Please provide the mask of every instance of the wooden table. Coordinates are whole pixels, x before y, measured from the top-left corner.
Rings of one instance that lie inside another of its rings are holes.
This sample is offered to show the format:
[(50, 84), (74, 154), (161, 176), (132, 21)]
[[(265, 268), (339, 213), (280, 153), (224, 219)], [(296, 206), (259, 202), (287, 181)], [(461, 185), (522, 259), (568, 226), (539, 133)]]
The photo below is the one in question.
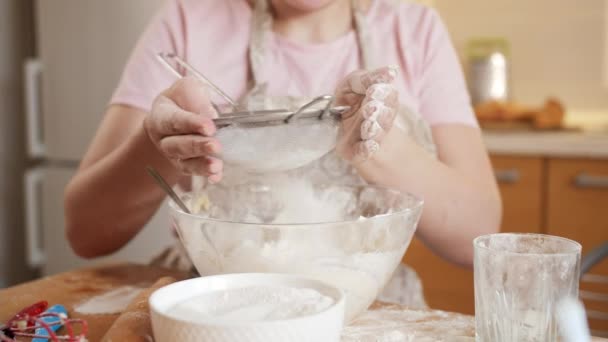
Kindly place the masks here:
[[(6, 289), (0, 290), (0, 321), (4, 322), (21, 309), (39, 300), (47, 300), (50, 305), (61, 304), (66, 307), (71, 317), (85, 319), (90, 327), (88, 337), (91, 342), (99, 341), (120, 314), (83, 315), (73, 310), (75, 306), (93, 297), (123, 286), (149, 286), (161, 277), (168, 276), (183, 280), (187, 275), (175, 271), (147, 266), (130, 264), (117, 264), (72, 271), (41, 279)], [(474, 341), (474, 317), (439, 311), (423, 311), (409, 310), (400, 306), (377, 303), (344, 330), (343, 341), (357, 341), (360, 337), (378, 336), (379, 340), (384, 337), (392, 341), (399, 340), (400, 336), (406, 340), (410, 339), (406, 335), (420, 337), (448, 336), (447, 341), (453, 340), (448, 337), (456, 337), (458, 341)], [(597, 339), (598, 342), (607, 340)], [(445, 337), (439, 340), (446, 341)]]
[(171, 276), (177, 279), (185, 278), (184, 274), (166, 269), (130, 264), (120, 264), (72, 271), (44, 278), (6, 289), (0, 291), (0, 322), (5, 322), (21, 309), (41, 300), (47, 300), (49, 305), (60, 304), (64, 305), (68, 311), (70, 317), (86, 319), (89, 327), (88, 339), (92, 342), (100, 341), (103, 336), (120, 314), (84, 315), (74, 311), (74, 307), (90, 298), (121, 286), (132, 285), (149, 286), (162, 276)]

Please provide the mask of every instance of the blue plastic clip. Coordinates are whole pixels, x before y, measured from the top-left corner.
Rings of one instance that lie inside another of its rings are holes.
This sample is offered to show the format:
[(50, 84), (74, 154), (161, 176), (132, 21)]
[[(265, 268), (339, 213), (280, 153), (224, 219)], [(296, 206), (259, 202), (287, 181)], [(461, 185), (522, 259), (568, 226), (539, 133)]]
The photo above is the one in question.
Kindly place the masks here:
[[(67, 318), (67, 311), (64, 306), (60, 305), (53, 305), (44, 312), (46, 313), (64, 314)], [(44, 317), (40, 319), (47, 324), (52, 324), (58, 322), (58, 317)], [(44, 328), (36, 328), (35, 334), (39, 336), (50, 336), (48, 331)], [(48, 342), (48, 338), (34, 338), (31, 342)], [(54, 333), (63, 325), (57, 324), (52, 326), (51, 325), (51, 329)]]

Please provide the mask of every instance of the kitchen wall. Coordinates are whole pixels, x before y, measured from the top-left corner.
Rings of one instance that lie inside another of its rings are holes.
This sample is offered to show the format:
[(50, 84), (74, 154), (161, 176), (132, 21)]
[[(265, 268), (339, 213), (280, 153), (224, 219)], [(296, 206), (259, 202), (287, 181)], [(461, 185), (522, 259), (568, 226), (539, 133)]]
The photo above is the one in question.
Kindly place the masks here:
[(504, 36), (510, 41), (512, 49), (512, 75), (514, 99), (527, 104), (538, 104), (548, 95), (558, 96), (570, 109), (580, 112), (608, 112), (608, 72), (607, 65), (608, 58), (607, 21), (608, 15), (607, 0), (587, 0), (581, 1), (559, 0), (434, 0), (435, 4), (447, 25), (457, 47), (462, 53), (467, 40), (472, 37), (485, 36)]
[(25, 262), (24, 240), (22, 181), (26, 160), (24, 150), (22, 97), (21, 66), (24, 57), (33, 54), (32, 5), (32, 0), (0, 0), (0, 288), (27, 280), (32, 277), (32, 271), (27, 269)]

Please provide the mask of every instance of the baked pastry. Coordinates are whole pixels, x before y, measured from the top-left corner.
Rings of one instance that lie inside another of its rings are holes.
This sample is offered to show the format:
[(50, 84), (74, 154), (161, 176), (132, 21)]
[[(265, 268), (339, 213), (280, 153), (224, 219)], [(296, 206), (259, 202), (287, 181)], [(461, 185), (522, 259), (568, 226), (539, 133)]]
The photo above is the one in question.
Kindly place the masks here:
[(475, 112), (479, 121), (482, 126), (491, 126), (495, 124), (523, 124), (538, 129), (552, 129), (561, 128), (565, 114), (564, 106), (556, 99), (551, 98), (546, 101), (543, 107), (537, 108), (522, 105), (512, 102), (489, 101), (475, 106)]

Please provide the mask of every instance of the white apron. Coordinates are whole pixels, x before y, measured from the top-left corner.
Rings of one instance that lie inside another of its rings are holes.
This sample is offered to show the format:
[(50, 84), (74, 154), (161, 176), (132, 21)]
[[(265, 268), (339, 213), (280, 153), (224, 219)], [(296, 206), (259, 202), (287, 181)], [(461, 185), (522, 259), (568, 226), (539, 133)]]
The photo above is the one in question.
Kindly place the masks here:
[[(262, 73), (266, 51), (266, 35), (270, 33), (272, 26), (272, 17), (269, 11), (268, 0), (258, 0), (253, 7), (252, 30), (249, 49), (250, 77), (250, 89), (240, 101), (251, 109), (285, 108), (294, 110), (311, 100), (310, 98), (283, 96), (268, 96), (266, 92), (267, 84)], [(285, 177), (301, 175), (316, 183), (329, 184), (363, 184), (367, 183), (357, 174), (355, 169), (332, 152), (319, 160), (299, 169), (286, 173)], [(384, 301), (405, 305), (411, 308), (426, 308), (420, 280), (414, 270), (403, 264), (397, 269), (383, 293), (377, 298)], [(395, 125), (402, 129), (431, 154), (436, 155), (436, 150), (429, 125), (418, 114), (401, 104)], [(365, 15), (360, 9), (356, 1), (352, 0), (354, 20), (362, 69), (371, 70), (380, 66), (370, 51), (370, 38), (367, 32), (367, 24)], [(179, 242), (153, 260), (153, 264), (167, 267), (192, 270), (192, 264)], [(243, 174), (236, 174), (226, 169), (222, 183), (214, 186), (227, 189), (238, 184), (254, 182), (258, 180), (263, 181), (265, 175), (243, 177)]]

